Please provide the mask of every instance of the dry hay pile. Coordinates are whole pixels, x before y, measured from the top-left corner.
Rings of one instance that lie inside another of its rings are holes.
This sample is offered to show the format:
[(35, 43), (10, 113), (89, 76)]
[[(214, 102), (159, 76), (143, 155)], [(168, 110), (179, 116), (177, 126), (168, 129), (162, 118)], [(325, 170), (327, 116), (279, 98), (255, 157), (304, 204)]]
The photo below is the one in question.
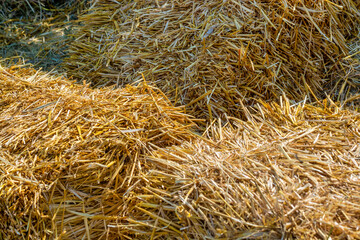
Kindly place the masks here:
[(278, 104), (259, 103), (250, 111), (243, 107), (247, 121), (230, 118), (226, 124), (215, 120), (201, 137), (188, 132), (192, 124), (191, 119), (178, 108), (172, 107), (162, 93), (146, 84), (114, 90), (108, 89), (90, 89), (86, 86), (76, 86), (64, 80), (26, 69), (0, 69), (0, 216), (0, 239), (37, 239), (44, 238), (71, 239), (246, 239), (253, 238), (358, 239), (360, 235), (360, 167), (360, 113), (341, 110), (330, 101), (314, 106), (302, 102), (292, 107), (286, 98)]
[[(115, 204), (113, 210), (101, 227), (106, 226), (109, 239), (119, 236), (123, 239), (328, 239), (360, 239), (360, 169), (360, 114), (341, 110), (334, 105), (324, 102), (322, 106), (314, 106), (303, 104), (292, 107), (286, 99), (280, 106), (276, 104), (263, 104), (256, 115), (248, 115), (248, 121), (233, 119), (225, 126), (217, 122), (205, 133), (204, 138), (156, 151), (141, 161), (146, 164), (137, 169), (138, 175), (132, 182), (126, 193), (119, 197), (125, 199), (125, 205)], [(88, 215), (81, 215), (82, 207), (80, 201), (78, 205), (64, 205), (61, 209), (69, 214), (57, 217), (65, 222), (81, 222), (83, 217), (87, 218), (89, 226), (99, 226), (99, 210), (93, 211)], [(86, 234), (87, 229), (78, 227), (71, 237), (78, 239)], [(101, 237), (102, 230), (93, 228), (92, 236)], [(116, 202), (116, 193), (111, 193), (111, 201)], [(63, 203), (58, 198), (57, 208)], [(73, 199), (80, 199), (73, 194)]]
[(324, 95), (322, 87), (326, 83), (339, 80), (338, 73), (348, 69), (339, 61), (348, 55), (347, 39), (353, 39), (359, 31), (360, 15), (358, 7), (351, 0), (311, 1), (260, 1), (256, 0), (236, 1), (129, 1), (94, 0), (94, 3), (87, 13), (78, 20), (83, 24), (74, 35), (77, 39), (70, 47), (70, 58), (64, 62), (65, 68), (75, 77), (92, 81), (93, 85), (100, 86), (111, 84), (121, 85), (142, 79), (140, 73), (144, 73), (146, 78), (156, 83), (177, 104), (186, 104), (190, 113), (197, 117), (214, 118), (226, 113), (235, 116), (244, 115), (238, 110), (241, 102), (252, 103), (253, 98), (273, 99), (284, 93), (291, 99), (301, 101), (305, 95), (312, 100)]
[[(85, 86), (76, 86), (62, 78), (48, 76), (31, 69), (8, 69), (0, 68), (0, 220), (0, 239), (53, 239), (49, 236), (60, 237), (63, 232), (57, 231), (56, 227), (64, 226), (67, 231), (73, 234), (84, 227), (84, 219), (80, 216), (80, 222), (74, 217), (56, 225), (55, 216), (64, 216), (64, 214), (78, 214), (70, 207), (71, 212), (59, 210), (66, 205), (83, 207), (87, 214), (93, 214), (95, 210), (102, 212), (104, 217), (101, 222), (109, 215), (111, 219), (115, 207), (123, 204), (121, 197), (128, 185), (135, 179), (134, 170), (142, 165), (139, 161), (140, 156), (155, 149), (180, 143), (185, 140), (189, 140), (192, 136), (189, 130), (193, 124), (189, 117), (182, 113), (181, 109), (170, 105), (165, 96), (158, 90), (146, 85), (113, 90), (112, 89), (92, 90)], [(56, 208), (51, 207), (52, 201), (61, 205)]]
[[(258, 110), (256, 115), (247, 114), (248, 121), (232, 119), (233, 124), (222, 126), (221, 122), (216, 122), (208, 131), (213, 143), (201, 140), (194, 142), (159, 150), (147, 159), (150, 167), (145, 179), (157, 177), (154, 181), (141, 181), (131, 197), (137, 203), (136, 212), (132, 213), (131, 228), (137, 233), (167, 234), (161, 230), (167, 226), (173, 226), (172, 233), (180, 238), (181, 234), (189, 239), (351, 239), (360, 239), (360, 114), (341, 110), (334, 105), (325, 104), (317, 107), (304, 104), (292, 107), (286, 99), (281, 105), (264, 103)], [(159, 185), (164, 186), (161, 190), (153, 190)]]

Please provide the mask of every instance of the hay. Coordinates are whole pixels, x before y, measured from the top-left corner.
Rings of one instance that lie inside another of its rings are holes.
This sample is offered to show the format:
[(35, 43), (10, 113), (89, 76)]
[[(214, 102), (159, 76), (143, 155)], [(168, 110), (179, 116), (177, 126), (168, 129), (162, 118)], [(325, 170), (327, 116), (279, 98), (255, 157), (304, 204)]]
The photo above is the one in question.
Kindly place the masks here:
[[(57, 231), (54, 220), (55, 216), (65, 214), (62, 210), (52, 208), (49, 203), (60, 200), (60, 207), (81, 203), (70, 194), (74, 194), (90, 203), (98, 202), (90, 208), (102, 207), (99, 211), (112, 209), (112, 205), (106, 199), (107, 193), (111, 191), (121, 193), (119, 186), (124, 179), (124, 189), (134, 176), (130, 170), (139, 164), (139, 157), (154, 149), (180, 143), (193, 137), (189, 130), (193, 125), (190, 117), (182, 113), (180, 108), (171, 106), (168, 100), (160, 91), (145, 84), (141, 86), (114, 90), (110, 89), (92, 90), (85, 86), (76, 86), (62, 78), (52, 76), (30, 69), (18, 69), (14, 67), (9, 69), (0, 68), (0, 228), (0, 239), (48, 239), (54, 237), (61, 237), (62, 231)], [(66, 226), (67, 231), (74, 234), (75, 230), (67, 229), (71, 224), (66, 221), (60, 224)], [(88, 215), (91, 214), (87, 204), (83, 203)], [(75, 227), (84, 227), (82, 222)], [(122, 204), (119, 198), (117, 204)], [(55, 195), (60, 191), (61, 195)]]
[(357, 5), (350, 0), (312, 1), (148, 1), (121, 1), (99, 0), (94, 2), (88, 12), (79, 19), (82, 24), (75, 34), (77, 40), (71, 44), (70, 56), (63, 64), (70, 74), (77, 78), (91, 81), (95, 87), (113, 84), (120, 85), (136, 82), (141, 79), (141, 73), (167, 93), (175, 104), (185, 104), (190, 113), (197, 117), (204, 117), (210, 119), (226, 114), (239, 117), (245, 114), (239, 110), (241, 101), (249, 104), (254, 103), (253, 98), (276, 99), (283, 93), (292, 100), (301, 101), (306, 95), (309, 100), (316, 100), (325, 97), (322, 87), (327, 83), (340, 80), (334, 72), (343, 71), (339, 61), (348, 55), (347, 39), (352, 39), (359, 32), (360, 14)]
[(91, 89), (86, 86), (77, 86), (63, 79), (29, 69), (0, 69), (0, 211), (0, 239), (176, 239), (249, 239), (254, 238), (281, 239), (357, 239), (360, 235), (360, 204), (360, 146), (360, 113), (342, 110), (329, 100), (313, 106), (304, 101), (293, 105), (285, 98), (281, 98), (280, 104), (260, 102), (251, 109), (243, 107), (247, 121), (229, 117), (228, 122), (214, 121), (201, 137), (189, 132), (193, 123), (178, 107), (172, 107), (161, 92), (145, 83), (120, 89)]
[(349, 55), (340, 61), (339, 64), (341, 66), (341, 70), (335, 73), (335, 75), (339, 80), (335, 82), (331, 83), (327, 86), (325, 88), (331, 89), (330, 94), (336, 96), (335, 100), (342, 103), (343, 105), (356, 111), (359, 111), (360, 101), (360, 30), (358, 36), (353, 39), (352, 40), (349, 45), (350, 49)]
[(66, 51), (69, 44), (73, 39), (69, 36), (76, 18), (87, 6), (87, 0), (55, 1), (51, 0), (37, 1), (22, 1), (4, 0), (0, 2), (0, 50), (1, 64), (11, 66), (20, 62), (24, 62), (35, 67), (50, 70), (59, 65), (62, 60), (66, 55)]
[[(138, 177), (133, 180), (129, 190), (124, 194), (126, 206), (116, 205), (114, 209), (120, 209), (121, 214), (115, 219), (109, 219), (106, 223), (109, 239), (119, 236), (124, 239), (359, 239), (360, 233), (360, 173), (359, 169), (360, 159), (360, 114), (341, 110), (336, 106), (325, 102), (320, 106), (313, 106), (303, 103), (291, 107), (288, 100), (284, 100), (281, 105), (264, 103), (258, 110), (257, 115), (248, 115), (248, 121), (231, 119), (232, 124), (215, 121), (205, 134), (214, 141), (198, 140), (159, 150), (142, 160), (144, 164), (138, 170)], [(64, 211), (81, 211), (81, 203), (76, 206), (63, 206)], [(80, 214), (66, 214), (63, 219), (70, 222)], [(116, 193), (111, 192), (107, 197), (116, 203)], [(89, 221), (95, 221), (97, 215), (92, 213), (87, 216)], [(72, 238), (79, 238), (86, 233), (83, 229)]]

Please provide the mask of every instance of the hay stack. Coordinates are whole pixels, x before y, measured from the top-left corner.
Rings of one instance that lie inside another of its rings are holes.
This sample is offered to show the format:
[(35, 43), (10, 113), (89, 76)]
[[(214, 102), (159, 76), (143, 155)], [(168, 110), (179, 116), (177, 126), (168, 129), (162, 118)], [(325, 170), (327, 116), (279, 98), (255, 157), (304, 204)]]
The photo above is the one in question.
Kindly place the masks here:
[(302, 103), (291, 106), (286, 98), (278, 104), (259, 103), (249, 114), (249, 109), (243, 108), (247, 121), (232, 118), (225, 124), (215, 120), (202, 136), (197, 137), (188, 131), (192, 124), (189, 117), (170, 105), (162, 93), (146, 84), (117, 90), (103, 89), (90, 89), (86, 86), (77, 86), (62, 79), (27, 69), (6, 69), (0, 68), (0, 213), (2, 217), (0, 228), (0, 239), (37, 239), (46, 238), (69, 239), (245, 239), (253, 238), (288, 239), (300, 238), (309, 239), (358, 239), (360, 220), (360, 177), (359, 166), (360, 114), (353, 112), (341, 110), (330, 101), (317, 106)]
[[(69, 235), (75, 235), (75, 228), (84, 228), (83, 218), (79, 223), (75, 217), (72, 221), (54, 222), (55, 217), (75, 213), (59, 210), (66, 205), (77, 206), (80, 199), (85, 200), (80, 204), (88, 214), (92, 214), (94, 209), (112, 217), (108, 211), (118, 211), (106, 197), (113, 191), (119, 197), (133, 179), (134, 169), (141, 166), (139, 156), (158, 148), (180, 143), (191, 138), (189, 130), (193, 124), (188, 116), (182, 113), (181, 109), (171, 106), (165, 96), (156, 89), (146, 85), (114, 90), (110, 89), (92, 90), (85, 86), (76, 86), (60, 77), (54, 77), (30, 69), (0, 68), (0, 233), (0, 239), (52, 239), (52, 237), (61, 237), (65, 232), (56, 230), (62, 225)], [(60, 207), (54, 208), (49, 204), (53, 202), (59, 203)], [(120, 198), (115, 198), (116, 204), (123, 204)], [(102, 224), (96, 228), (105, 228)]]
[[(296, 106), (290, 106), (289, 100), (284, 100), (281, 105), (264, 103), (257, 111), (257, 115), (247, 115), (248, 121), (233, 119), (225, 126), (220, 122), (215, 122), (203, 136), (213, 140), (200, 139), (164, 149), (160, 149), (144, 159), (138, 177), (133, 179), (128, 191), (124, 194), (126, 206), (117, 206), (121, 213), (116, 219), (108, 219), (107, 227), (108, 236), (120, 236), (124, 239), (304, 239), (359, 239), (360, 213), (360, 177), (359, 166), (360, 114), (341, 110), (333, 104), (324, 103), (320, 106), (313, 106), (302, 103)], [(63, 220), (71, 222), (77, 215), (80, 222), (80, 214), (66, 214)], [(116, 193), (109, 193), (109, 198), (116, 200)], [(90, 219), (96, 219), (96, 214), (86, 215)], [(81, 212), (80, 203), (73, 210)], [(79, 237), (85, 234), (84, 227), (80, 235), (72, 235)]]
[(93, 8), (79, 20), (83, 24), (75, 35), (77, 39), (71, 46), (70, 57), (63, 65), (76, 78), (91, 80), (94, 86), (113, 84), (120, 85), (135, 82), (141, 78), (140, 73), (144, 73), (146, 78), (154, 82), (171, 97), (176, 104), (187, 104), (190, 113), (197, 117), (218, 117), (225, 113), (235, 116), (244, 115), (239, 109), (241, 100), (250, 104), (253, 98), (273, 99), (284, 93), (291, 99), (301, 101), (305, 96), (313, 100), (323, 94), (322, 86), (327, 82), (339, 79), (331, 73), (342, 69), (339, 60), (348, 54), (347, 40), (356, 35), (360, 21), (360, 11), (351, 0), (312, 1), (190, 1), (120, 1), (101, 0), (94, 1)]
[[(360, 114), (341, 110), (333, 104), (324, 103), (320, 106), (312, 106), (304, 103), (291, 107), (289, 101), (285, 100), (280, 104), (263, 104), (256, 115), (247, 115), (248, 121), (233, 119), (225, 127), (221, 122), (217, 122), (205, 133), (212, 141), (206, 138), (159, 150), (139, 162), (135, 175), (123, 191), (124, 185), (120, 186), (121, 194), (108, 191), (105, 201), (110, 202), (113, 207), (104, 217), (99, 202), (83, 215), (84, 203), (76, 193), (68, 193), (76, 203), (64, 204), (62, 198), (56, 199), (56, 207), (65, 213), (57, 216), (59, 221), (73, 225), (71, 239), (79, 239), (90, 232), (91, 236), (113, 239), (117, 238), (126, 239), (359, 239), (360, 213), (360, 177), (359, 166)], [(82, 226), (87, 219), (88, 228)], [(126, 205), (118, 203), (119, 199)]]

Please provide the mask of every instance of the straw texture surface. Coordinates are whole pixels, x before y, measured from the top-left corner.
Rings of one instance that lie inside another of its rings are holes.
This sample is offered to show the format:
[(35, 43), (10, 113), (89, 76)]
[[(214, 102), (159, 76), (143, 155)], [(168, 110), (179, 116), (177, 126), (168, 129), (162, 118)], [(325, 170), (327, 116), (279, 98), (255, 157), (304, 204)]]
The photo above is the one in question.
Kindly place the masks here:
[(358, 34), (360, 19), (359, 7), (352, 0), (311, 1), (260, 1), (254, 0), (236, 1), (121, 1), (99, 0), (94, 3), (87, 13), (78, 20), (83, 24), (75, 34), (76, 41), (71, 44), (70, 56), (64, 63), (64, 67), (75, 77), (91, 81), (94, 86), (102, 86), (112, 84), (121, 85), (135, 82), (141, 78), (141, 73), (165, 92), (175, 104), (186, 105), (189, 113), (195, 116), (209, 119), (222, 117), (223, 113), (238, 117), (243, 116), (243, 112), (239, 111), (240, 101), (252, 104), (254, 98), (273, 99), (284, 93), (289, 99), (300, 101), (306, 96), (312, 100), (325, 97), (323, 88), (325, 84), (339, 81), (339, 71), (343, 77), (345, 66), (340, 61), (348, 55), (347, 39), (352, 39)]
[(219, 120), (213, 121), (201, 136), (190, 132), (194, 124), (190, 117), (184, 114), (181, 109), (171, 106), (165, 96), (158, 90), (144, 83), (136, 87), (130, 86), (120, 89), (91, 89), (86, 86), (77, 86), (63, 79), (29, 69), (18, 69), (14, 67), (10, 69), (1, 68), (0, 95), (0, 213), (2, 217), (0, 224), (0, 239), (39, 239), (43, 238), (72, 239), (279, 239), (359, 239), (360, 211), (360, 158), (360, 113), (343, 110), (329, 100), (313, 105), (305, 101), (292, 105), (287, 98), (282, 97), (278, 103), (267, 103), (260, 101), (251, 109), (242, 107), (247, 120), (228, 118), (226, 122)]
[[(113, 207), (110, 202), (103, 204), (108, 191), (120, 193), (119, 186), (132, 179), (131, 165), (138, 164), (138, 156), (154, 149), (180, 143), (191, 138), (189, 130), (193, 124), (188, 116), (182, 113), (181, 109), (171, 106), (165, 96), (156, 89), (146, 85), (115, 90), (110, 89), (92, 90), (85, 86), (76, 86), (62, 78), (52, 76), (30, 69), (0, 69), (0, 217), (0, 239), (41, 239), (51, 236), (61, 237), (62, 232), (56, 232), (54, 217), (65, 213), (51, 207), (50, 203), (59, 200), (62, 206), (77, 204), (79, 200), (67, 195), (73, 193), (84, 200), (91, 196), (96, 199), (93, 207), (101, 207), (98, 211)], [(68, 224), (65, 220), (61, 225), (75, 227), (73, 222)], [(61, 191), (61, 195), (54, 195), (54, 190)], [(118, 204), (123, 203), (117, 199)]]

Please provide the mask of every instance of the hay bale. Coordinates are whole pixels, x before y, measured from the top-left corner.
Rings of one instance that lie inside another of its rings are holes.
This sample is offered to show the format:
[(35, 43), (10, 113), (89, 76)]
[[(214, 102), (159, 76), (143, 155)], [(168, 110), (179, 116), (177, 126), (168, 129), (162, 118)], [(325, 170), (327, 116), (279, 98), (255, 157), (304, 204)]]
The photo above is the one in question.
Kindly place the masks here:
[[(74, 214), (74, 212), (64, 212), (52, 207), (51, 203), (60, 199), (60, 206), (77, 205), (80, 199), (74, 199), (72, 193), (87, 202), (98, 203), (90, 206), (83, 201), (82, 205), (88, 214), (92, 214), (91, 208), (101, 207), (100, 211), (112, 209), (113, 205), (106, 201), (107, 192), (116, 192), (120, 198), (119, 185), (132, 180), (133, 175), (131, 168), (140, 167), (139, 157), (155, 149), (175, 144), (193, 138), (189, 130), (194, 125), (188, 116), (182, 113), (181, 108), (173, 107), (160, 91), (146, 84), (136, 87), (129, 86), (122, 89), (99, 89), (93, 90), (85, 86), (74, 85), (62, 77), (56, 77), (30, 69), (6, 68), (0, 67), (0, 74), (0, 239), (50, 239), (62, 236), (65, 232), (56, 230), (64, 225), (68, 235), (75, 235), (77, 230), (68, 227), (84, 227), (82, 220), (74, 226), (72, 221), (65, 220), (60, 223), (54, 221), (55, 217), (64, 214)], [(91, 233), (97, 235), (91, 225)], [(117, 203), (122, 203), (118, 197)]]
[(96, 87), (111, 84), (121, 85), (138, 81), (142, 73), (169, 95), (175, 104), (185, 104), (193, 116), (211, 119), (220, 116), (224, 113), (235, 116), (240, 116), (244, 113), (239, 110), (240, 102), (252, 103), (254, 98), (273, 99), (284, 93), (291, 99), (301, 101), (305, 96), (313, 100), (324, 94), (322, 88), (324, 84), (338, 78), (331, 73), (340, 69), (339, 60), (348, 54), (347, 40), (357, 35), (360, 19), (359, 8), (350, 0), (314, 1), (182, 1), (120, 1), (100, 0), (94, 2), (93, 7), (79, 19), (83, 24), (74, 35), (78, 39), (71, 44), (70, 56), (63, 66), (76, 78), (90, 80)]

